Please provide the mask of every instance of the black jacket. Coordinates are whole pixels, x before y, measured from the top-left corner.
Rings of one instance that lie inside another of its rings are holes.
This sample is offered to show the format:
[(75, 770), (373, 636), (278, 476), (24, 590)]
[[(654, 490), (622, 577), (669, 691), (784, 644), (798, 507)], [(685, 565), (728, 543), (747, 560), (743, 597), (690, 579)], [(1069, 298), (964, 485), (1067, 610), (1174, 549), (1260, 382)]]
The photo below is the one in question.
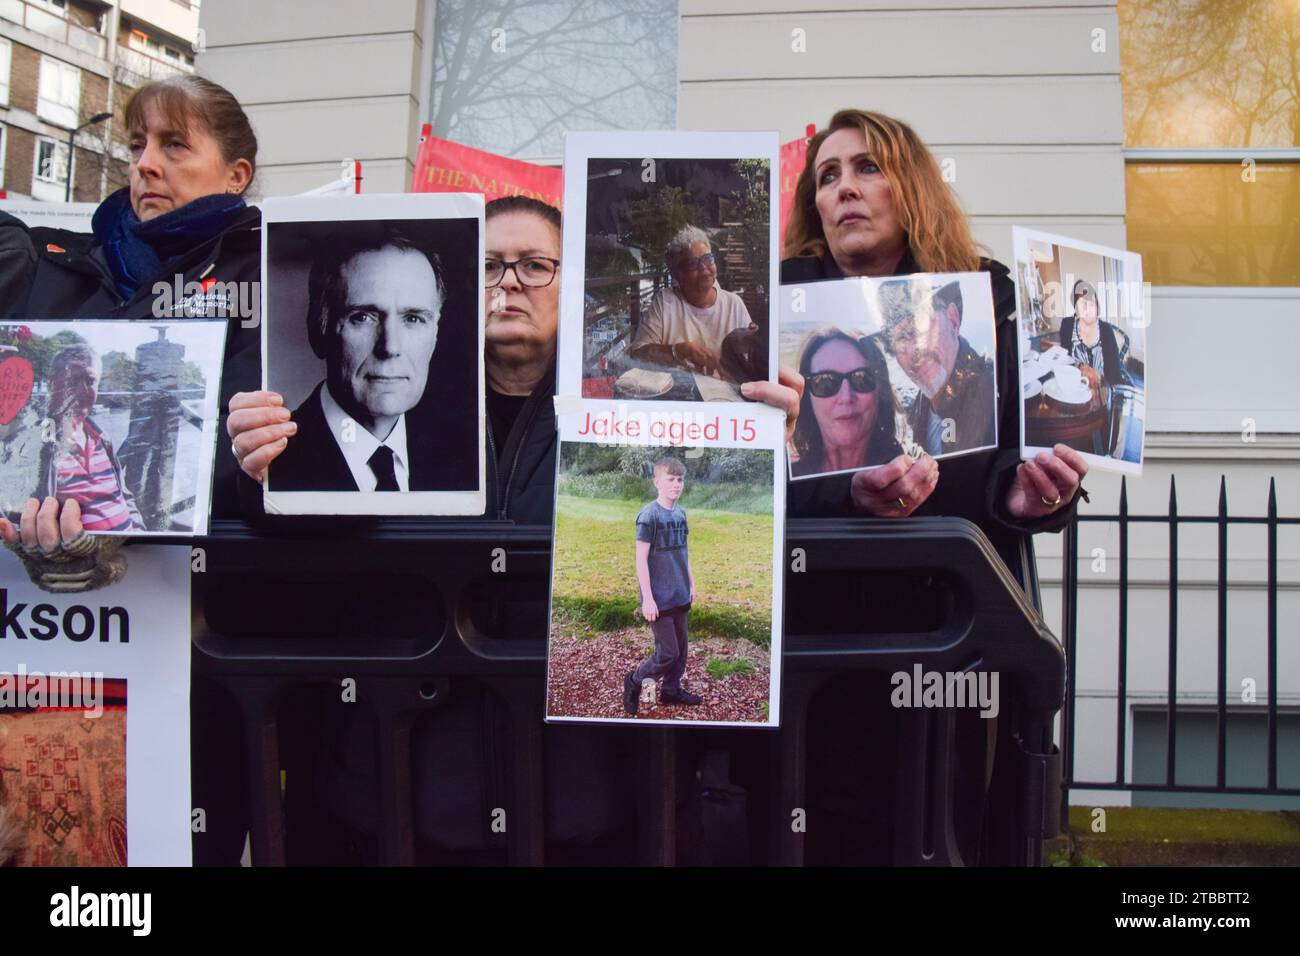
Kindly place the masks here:
[(554, 363), (527, 399), (507, 436), (495, 436), (488, 421), (488, 505), (484, 517), (511, 520), (520, 524), (550, 525), (552, 521), (556, 462), (555, 458), (558, 441), (553, 401), (555, 390), (555, 368)]
[[(29, 230), (37, 259), (28, 291), (9, 311), (11, 318), (52, 319), (103, 318), (155, 321), (160, 317), (185, 318), (182, 304), (169, 295), (160, 302), (153, 288), (158, 281), (174, 287), (178, 273), (182, 284), (210, 279), (220, 283), (254, 283), (240, 298), (251, 305), (251, 316), (229, 318), (220, 394), (219, 436), (224, 436), (229, 398), (236, 392), (257, 390), (261, 382), (260, 353), (260, 252), (261, 212), (250, 206), (230, 228), (176, 260), (165, 263), (157, 275), (144, 282), (130, 300), (121, 299), (97, 240), (94, 235), (44, 227)], [(234, 477), (237, 469), (228, 440), (217, 440), (211, 514), (215, 517), (238, 516)]]
[(993, 363), (976, 353), (963, 336), (960, 340), (959, 350), (953, 371), (947, 383), (933, 399), (927, 400), (920, 394), (909, 416), (915, 442), (924, 446), (932, 418), (936, 413), (934, 402), (938, 400), (940, 409), (945, 412), (949, 407), (944, 401), (957, 405), (961, 420), (950, 442), (946, 432), (941, 445), (941, 453), (946, 454), (992, 444), (994, 426), (996, 377), (991, 368)]
[[(1075, 519), (1077, 499), (1052, 514), (1036, 520), (1018, 521), (1007, 513), (1003, 504), (1020, 459), (1019, 445), (1021, 408), (1015, 321), (1015, 289), (1007, 268), (994, 260), (981, 260), (980, 269), (991, 275), (997, 337), (996, 362), (998, 397), (998, 448), (944, 460), (940, 465), (940, 478), (934, 493), (913, 513), (919, 516), (958, 516), (972, 521), (982, 529), (1015, 577), (1023, 583), (1034, 571), (1031, 534), (1064, 529)], [(847, 516), (857, 514), (850, 496), (851, 474), (790, 483), (786, 509), (789, 517)], [(780, 266), (782, 284), (845, 278), (828, 251), (821, 258), (807, 257), (785, 259)], [(895, 271), (896, 276), (920, 271), (909, 249)]]
[(0, 212), (0, 318), (9, 318), (25, 297), (35, 269), (36, 256), (26, 225), (8, 213)]
[[(291, 414), (299, 429), (270, 467), (270, 487), (275, 492), (314, 491), (358, 491), (356, 483), (343, 452), (331, 431), (321, 404), (320, 393), (325, 386), (322, 381)], [(456, 490), (463, 482), (465, 463), (453, 459), (435, 439), (436, 432), (424, 427), (414, 413), (408, 413), (406, 422), (409, 463), (409, 487), (411, 491)]]

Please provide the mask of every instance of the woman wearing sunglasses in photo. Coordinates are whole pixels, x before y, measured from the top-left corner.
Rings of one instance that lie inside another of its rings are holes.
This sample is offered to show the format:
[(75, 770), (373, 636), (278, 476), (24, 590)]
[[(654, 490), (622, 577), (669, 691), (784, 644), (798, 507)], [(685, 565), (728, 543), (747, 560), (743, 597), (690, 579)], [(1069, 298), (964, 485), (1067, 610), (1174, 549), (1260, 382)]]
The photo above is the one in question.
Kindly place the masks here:
[(802, 350), (798, 371), (804, 378), (805, 388), (792, 442), (796, 456), (791, 465), (795, 477), (887, 464), (903, 452), (896, 436), (897, 401), (890, 384), (884, 359), (872, 338), (854, 335), (835, 329), (825, 329), (810, 335)]

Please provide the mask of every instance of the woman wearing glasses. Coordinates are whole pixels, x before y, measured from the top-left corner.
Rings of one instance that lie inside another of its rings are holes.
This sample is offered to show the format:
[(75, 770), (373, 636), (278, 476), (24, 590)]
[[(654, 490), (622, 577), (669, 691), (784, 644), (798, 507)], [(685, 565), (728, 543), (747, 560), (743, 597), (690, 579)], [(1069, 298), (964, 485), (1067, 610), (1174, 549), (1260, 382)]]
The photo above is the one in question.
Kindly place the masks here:
[(665, 255), (674, 287), (661, 290), (652, 300), (638, 325), (630, 350), (631, 357), (663, 366), (683, 367), (708, 374), (717, 374), (724, 339), (734, 330), (750, 328), (753, 323), (745, 305), (739, 296), (718, 287), (716, 262), (708, 235), (696, 226), (684, 226), (668, 243)]
[(490, 466), (493, 470), (487, 515), (528, 523), (550, 523), (553, 504), (556, 430), (554, 424), (555, 359), (559, 309), (559, 283), (557, 279), (561, 241), (561, 215), (556, 208), (524, 196), (498, 198), (487, 205), (485, 285), (487, 409)]
[(802, 350), (798, 371), (804, 378), (805, 388), (792, 442), (797, 457), (792, 463), (792, 474), (798, 476), (848, 470), (888, 463), (903, 452), (896, 436), (897, 402), (890, 383), (884, 359), (872, 338), (850, 334), (836, 329), (826, 329), (810, 335)]

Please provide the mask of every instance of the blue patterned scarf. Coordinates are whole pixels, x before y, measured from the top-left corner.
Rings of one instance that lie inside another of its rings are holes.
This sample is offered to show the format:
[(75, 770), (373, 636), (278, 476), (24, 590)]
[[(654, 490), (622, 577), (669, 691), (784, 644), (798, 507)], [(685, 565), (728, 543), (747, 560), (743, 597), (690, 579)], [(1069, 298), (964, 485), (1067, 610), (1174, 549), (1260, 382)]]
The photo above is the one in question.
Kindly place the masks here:
[(246, 207), (244, 198), (231, 194), (215, 194), (199, 198), (179, 208), (145, 222), (139, 220), (130, 205), (129, 188), (123, 188), (104, 200), (93, 215), (92, 230), (101, 245), (118, 293), (126, 300), (131, 299), (142, 284), (158, 273), (166, 263), (183, 255), (195, 247), (214, 238), (234, 223)]

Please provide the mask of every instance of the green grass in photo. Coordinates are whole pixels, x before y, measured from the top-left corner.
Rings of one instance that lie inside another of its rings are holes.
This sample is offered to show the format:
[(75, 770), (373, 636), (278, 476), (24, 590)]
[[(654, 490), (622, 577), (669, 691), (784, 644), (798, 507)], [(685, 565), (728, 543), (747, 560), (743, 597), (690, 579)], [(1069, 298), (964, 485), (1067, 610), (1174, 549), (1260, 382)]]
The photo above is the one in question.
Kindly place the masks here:
[(728, 659), (712, 657), (707, 662), (705, 668), (710, 677), (716, 680), (720, 680), (733, 675), (745, 677), (752, 676), (758, 671), (750, 661), (743, 659)]
[[(557, 501), (556, 537), (553, 608), (572, 624), (603, 632), (646, 625), (639, 613), (634, 563), (636, 514), (654, 496), (648, 481), (638, 481), (642, 491), (638, 498), (590, 498), (561, 493)], [(763, 513), (748, 513), (691, 505), (682, 496), (690, 527), (689, 552), (698, 594), (690, 616), (691, 635), (744, 638), (766, 648), (770, 643), (771, 553), (773, 530), (769, 488), (767, 510)], [(745, 486), (710, 486), (717, 499), (740, 496)]]

